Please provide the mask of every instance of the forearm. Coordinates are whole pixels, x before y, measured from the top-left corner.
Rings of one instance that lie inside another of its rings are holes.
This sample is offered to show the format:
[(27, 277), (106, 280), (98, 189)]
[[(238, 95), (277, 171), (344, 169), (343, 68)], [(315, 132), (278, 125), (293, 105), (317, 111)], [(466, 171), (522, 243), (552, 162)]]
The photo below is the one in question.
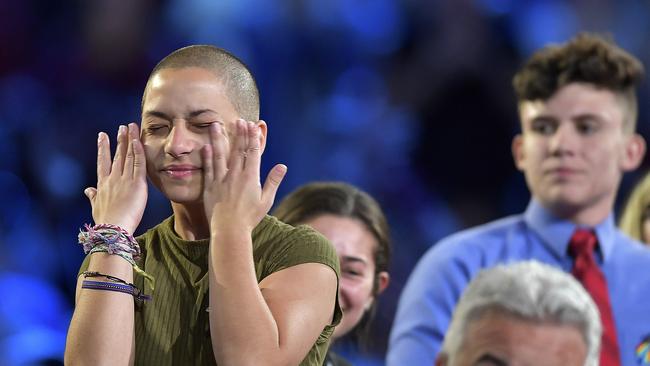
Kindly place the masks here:
[[(86, 289), (81, 289), (81, 282), (85, 279), (80, 276), (77, 286), (77, 296), (75, 309), (68, 332), (65, 356), (65, 365), (127, 365), (132, 362), (131, 358), (134, 350), (134, 300), (132, 296), (124, 293)], [(105, 253), (96, 253), (91, 255), (88, 270), (95, 271), (120, 278), (129, 283), (133, 283), (133, 269), (127, 261), (115, 255), (109, 255)]]
[(209, 295), (210, 299), (210, 325), (213, 347), (218, 364), (254, 365), (267, 364), (265, 365), (282, 364), (283, 355), (281, 347), (278, 326), (262, 294), (257, 281), (253, 262), (252, 247), (250, 235), (230, 235), (229, 237), (213, 235), (211, 244), (209, 269), (210, 277)]

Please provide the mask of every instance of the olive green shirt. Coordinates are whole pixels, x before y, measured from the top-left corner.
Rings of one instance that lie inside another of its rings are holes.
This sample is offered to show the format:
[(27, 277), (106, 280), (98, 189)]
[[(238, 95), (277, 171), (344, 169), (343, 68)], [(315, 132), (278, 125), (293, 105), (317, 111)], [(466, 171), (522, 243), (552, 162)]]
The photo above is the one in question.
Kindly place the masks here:
[[(138, 265), (147, 273), (155, 278), (155, 290), (145, 289), (145, 293), (152, 296), (152, 300), (136, 307), (135, 320), (135, 338), (136, 344), (135, 365), (216, 365), (210, 337), (208, 306), (208, 271), (209, 239), (190, 241), (181, 239), (174, 231), (174, 217), (172, 216), (137, 238), (142, 251)], [(339, 263), (335, 250), (324, 237), (306, 226), (294, 227), (283, 223), (271, 216), (266, 216), (252, 233), (254, 262), (258, 283), (271, 274), (286, 268), (303, 263), (321, 263), (331, 267), (339, 277)], [(332, 323), (325, 327), (305, 358), (300, 364), (318, 366), (323, 364), (334, 328), (339, 323), (342, 314), (337, 299)], [(143, 290), (145, 282), (142, 276), (134, 272), (134, 285)], [(81, 267), (79, 274), (87, 269), (89, 260), (87, 256)]]

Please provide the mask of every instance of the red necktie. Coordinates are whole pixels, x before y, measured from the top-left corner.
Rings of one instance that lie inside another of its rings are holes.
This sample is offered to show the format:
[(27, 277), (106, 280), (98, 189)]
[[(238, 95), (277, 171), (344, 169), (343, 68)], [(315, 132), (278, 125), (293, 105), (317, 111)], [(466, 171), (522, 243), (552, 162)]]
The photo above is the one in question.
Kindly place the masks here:
[(571, 238), (569, 245), (569, 252), (575, 259), (572, 273), (583, 285), (590, 294), (597, 306), (599, 310), (603, 327), (600, 361), (600, 366), (620, 366), (620, 357), (617, 339), (615, 324), (608, 293), (606, 280), (594, 257), (594, 250), (597, 244), (597, 238), (593, 231), (581, 229), (577, 229)]

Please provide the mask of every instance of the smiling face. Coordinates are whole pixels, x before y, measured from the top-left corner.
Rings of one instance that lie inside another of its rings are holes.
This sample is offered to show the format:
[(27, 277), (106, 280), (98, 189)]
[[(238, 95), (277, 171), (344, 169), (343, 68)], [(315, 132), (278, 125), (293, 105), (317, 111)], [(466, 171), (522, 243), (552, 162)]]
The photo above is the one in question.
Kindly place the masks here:
[(528, 186), (535, 198), (557, 215), (584, 224), (596, 224), (605, 218), (611, 211), (622, 174), (639, 166), (645, 149), (643, 139), (636, 134), (625, 132), (623, 124), (625, 116), (623, 102), (616, 94), (606, 89), (598, 89), (589, 84), (571, 83), (558, 90), (552, 97), (545, 101), (525, 101), (520, 103), (520, 116), (522, 123), (522, 133), (513, 139), (513, 153), (518, 169), (524, 172)]
[(214, 73), (202, 68), (189, 67), (162, 69), (151, 78), (143, 103), (142, 124), (142, 140), (145, 151), (148, 175), (153, 184), (170, 200), (177, 203), (193, 203), (200, 200), (202, 189), (202, 163), (200, 155), (201, 148), (209, 142), (209, 125), (216, 122), (224, 125), (227, 131), (231, 130), (235, 122), (240, 116), (227, 96), (224, 85)]
[(568, 325), (562, 325), (554, 323), (541, 323), (518, 319), (500, 312), (491, 311), (468, 324), (463, 342), (455, 357), (440, 356), (436, 363), (437, 366), (545, 366), (552, 365), (575, 366), (584, 366), (587, 356), (587, 346), (578, 328)]
[[(343, 317), (339, 325), (335, 328), (334, 339), (339, 338), (354, 328), (359, 322), (367, 309), (371, 306), (374, 299), (373, 288), (375, 277), (375, 267), (374, 252), (378, 241), (360, 220), (328, 214), (323, 214), (305, 222), (305, 223), (321, 233), (332, 243), (338, 254), (341, 267), (341, 274), (339, 292), (339, 300), (343, 313)], [(379, 274), (378, 293), (384, 290), (388, 283), (388, 275), (385, 271)]]

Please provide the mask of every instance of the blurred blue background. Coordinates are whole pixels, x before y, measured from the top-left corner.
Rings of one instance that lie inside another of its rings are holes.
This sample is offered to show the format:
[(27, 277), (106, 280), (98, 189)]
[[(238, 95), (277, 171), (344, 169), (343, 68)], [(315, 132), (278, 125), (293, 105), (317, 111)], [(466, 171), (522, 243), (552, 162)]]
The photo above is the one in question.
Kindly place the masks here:
[[(0, 243), (0, 365), (61, 365), (67, 327), (72, 313), (76, 273), (84, 255), (75, 237), (83, 223), (91, 222), (90, 207), (82, 191), (95, 183), (95, 139), (100, 130), (115, 134), (118, 124), (139, 120), (140, 97), (149, 72), (156, 62), (174, 49), (193, 43), (211, 43), (232, 51), (250, 65), (261, 87), (262, 117), (269, 123), (269, 141), (264, 159), (264, 174), (274, 163), (287, 163), (290, 171), (279, 192), (280, 197), (301, 184), (315, 180), (344, 180), (360, 186), (378, 199), (388, 214), (394, 237), (391, 286), (381, 298), (371, 345), (363, 352), (344, 342), (336, 346), (359, 365), (381, 365), (398, 296), (411, 270), (424, 251), (442, 237), (457, 230), (525, 209), (529, 197), (522, 176), (513, 168), (509, 142), (518, 129), (514, 95), (509, 84), (513, 74), (530, 52), (549, 42), (563, 41), (581, 30), (606, 32), (650, 67), (650, 2), (638, 0), (559, 1), (523, 0), (155, 0), (17, 1), (1, 0), (0, 9)], [(170, 214), (170, 207), (160, 194), (153, 191), (139, 233)], [(640, 133), (650, 138), (648, 83), (641, 88)], [(647, 165), (643, 169), (625, 178), (619, 203)]]

